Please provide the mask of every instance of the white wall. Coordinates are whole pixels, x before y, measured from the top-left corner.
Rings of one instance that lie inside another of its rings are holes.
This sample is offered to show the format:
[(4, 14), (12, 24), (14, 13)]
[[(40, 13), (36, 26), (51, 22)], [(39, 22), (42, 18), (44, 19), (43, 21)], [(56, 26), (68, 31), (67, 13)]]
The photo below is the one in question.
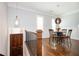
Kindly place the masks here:
[[(26, 27), (26, 30), (34, 32), (36, 32), (37, 28), (37, 24), (36, 21), (37, 21), (36, 18), (37, 20), (37, 15), (40, 15), (44, 17), (44, 27), (43, 38), (48, 37), (49, 33), (48, 34), (48, 29), (51, 28), (51, 17), (47, 15), (43, 14), (40, 13), (40, 14), (37, 12), (33, 12), (26, 10), (21, 9), (17, 9), (17, 12), (15, 8), (9, 7), (8, 8), (8, 19), (9, 23), (8, 21), (9, 28), (14, 27), (14, 25), (16, 18), (15, 19), (16, 15), (16, 11), (18, 16), (19, 16), (20, 22), (20, 27), (23, 27), (21, 28)], [(50, 20), (50, 21), (49, 22), (49, 20)]]
[(53, 28), (52, 27), (52, 23), (51, 25), (52, 19), (52, 17), (50, 17), (46, 16), (45, 18), (44, 16), (44, 26), (43, 37), (48, 38), (49, 36), (49, 29)]
[(71, 38), (74, 39), (78, 39), (79, 41), (79, 31), (78, 27), (79, 21), (79, 12), (75, 13), (68, 15), (62, 17), (62, 20), (61, 27), (64, 28), (72, 29), (73, 30), (72, 33)]
[(1, 1), (0, 6), (0, 54), (7, 55), (7, 44), (8, 46), (7, 41), (8, 43), (7, 37), (8, 39), (7, 34), (7, 7), (6, 3), (2, 3)]
[(79, 11), (78, 13), (74, 13), (69, 15), (66, 15), (61, 17), (62, 19), (62, 21), (60, 25), (62, 29), (63, 28), (72, 29), (72, 33), (71, 38), (74, 39), (78, 39), (79, 41), (79, 31), (78, 27), (79, 21)]
[[(79, 12), (75, 13), (74, 13), (67, 15), (62, 15), (61, 19), (62, 21), (60, 25), (61, 28), (69, 29), (73, 29), (72, 30), (71, 38), (74, 39), (79, 40), (79, 30), (78, 26), (79, 22)], [(55, 24), (53, 24), (53, 27), (55, 27)], [(53, 20), (55, 21), (55, 17)], [(52, 22), (51, 21), (51, 23), (52, 23)]]

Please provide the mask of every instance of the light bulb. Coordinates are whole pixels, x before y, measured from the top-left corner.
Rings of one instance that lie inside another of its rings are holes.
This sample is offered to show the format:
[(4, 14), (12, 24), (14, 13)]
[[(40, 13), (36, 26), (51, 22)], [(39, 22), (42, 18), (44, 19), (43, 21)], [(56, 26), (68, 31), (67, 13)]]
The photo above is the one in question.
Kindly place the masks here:
[(19, 25), (18, 16), (16, 16), (16, 18), (15, 25), (18, 26)]
[(15, 24), (17, 27), (19, 23), (18, 20), (16, 20)]

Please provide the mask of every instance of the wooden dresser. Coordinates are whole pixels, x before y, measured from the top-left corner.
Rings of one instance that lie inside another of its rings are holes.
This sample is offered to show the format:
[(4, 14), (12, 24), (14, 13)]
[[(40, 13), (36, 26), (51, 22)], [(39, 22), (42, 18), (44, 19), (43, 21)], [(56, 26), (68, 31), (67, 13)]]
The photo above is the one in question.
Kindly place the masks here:
[(23, 56), (23, 34), (19, 33), (21, 34), (10, 34), (10, 56)]

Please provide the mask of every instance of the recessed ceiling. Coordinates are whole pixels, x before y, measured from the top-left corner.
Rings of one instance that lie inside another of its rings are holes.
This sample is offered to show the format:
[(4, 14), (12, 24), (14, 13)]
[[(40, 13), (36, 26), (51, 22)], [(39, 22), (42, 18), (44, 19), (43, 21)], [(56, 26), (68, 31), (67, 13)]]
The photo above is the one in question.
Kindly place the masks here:
[[(18, 4), (19, 6), (24, 6), (25, 8), (30, 8), (34, 10), (38, 10), (38, 11), (47, 12), (47, 13), (54, 14), (54, 15), (62, 15), (67, 13), (74, 12), (74, 11), (78, 11), (79, 10), (79, 3), (78, 2), (19, 2), (15, 4)], [(11, 5), (12, 3), (9, 2), (8, 4)], [(14, 3), (13, 4), (14, 4)]]

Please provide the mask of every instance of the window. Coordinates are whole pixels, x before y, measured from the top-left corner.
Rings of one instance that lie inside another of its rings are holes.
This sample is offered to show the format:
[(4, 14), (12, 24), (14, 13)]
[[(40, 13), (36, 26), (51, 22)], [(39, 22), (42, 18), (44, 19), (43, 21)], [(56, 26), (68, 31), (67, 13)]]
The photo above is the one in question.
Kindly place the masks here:
[(52, 29), (56, 30), (55, 29), (56, 27), (55, 20), (55, 19), (52, 19)]
[(41, 16), (37, 16), (37, 29), (39, 29), (43, 30), (43, 17)]

